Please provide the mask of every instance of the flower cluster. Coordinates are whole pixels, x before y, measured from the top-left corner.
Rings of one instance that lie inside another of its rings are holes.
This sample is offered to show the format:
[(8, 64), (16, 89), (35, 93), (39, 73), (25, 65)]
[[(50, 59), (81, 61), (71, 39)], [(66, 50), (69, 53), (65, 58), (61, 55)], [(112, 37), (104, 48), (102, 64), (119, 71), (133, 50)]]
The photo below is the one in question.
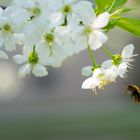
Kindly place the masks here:
[[(11, 5), (4, 10), (0, 9), (0, 46), (5, 46), (6, 51), (14, 51), (16, 48), (16, 44), (23, 45), (23, 54), (14, 56), (15, 62), (19, 64), (25, 64), (19, 71), (19, 76), (24, 77), (28, 76), (32, 72), (36, 76), (46, 76), (48, 73), (46, 67), (59, 67), (66, 58), (71, 56), (76, 53), (78, 53), (83, 50), (89, 47), (93, 50), (100, 48), (107, 40), (106, 35), (100, 30), (107, 25), (109, 21), (109, 13), (106, 12), (97, 16), (96, 15), (93, 9), (93, 4), (87, 1), (67, 0), (50, 0), (19, 0), (13, 0)], [(8, 57), (4, 52), (0, 51), (0, 58), (6, 58)]]
[[(88, 48), (93, 64), (92, 68), (91, 66), (87, 67), (82, 70), (83, 75), (89, 76), (91, 73), (93, 76), (85, 81), (82, 86), (83, 89), (91, 88), (95, 91), (97, 86), (100, 89), (112, 82), (116, 80), (117, 76), (124, 77), (128, 67), (130, 66), (131, 59), (133, 52), (133, 45), (126, 46), (121, 55), (112, 55), (109, 51), (102, 47), (106, 42), (108, 38), (105, 33), (105, 27), (109, 24), (111, 15), (109, 12), (110, 10), (99, 13), (95, 10), (92, 2), (85, 0), (80, 1), (78, 0), (12, 0), (12, 4), (4, 10), (0, 8), (0, 47), (4, 46), (6, 51), (10, 51), (11, 52), (16, 50), (16, 46), (22, 47), (22, 54), (18, 54), (12, 57), (17, 64), (23, 64), (19, 71), (19, 77), (28, 77), (32, 72), (35, 76), (40, 77), (48, 75), (47, 69), (50, 67), (57, 68), (55, 67), (60, 67), (65, 59)], [(101, 47), (106, 53), (110, 55), (112, 59), (105, 62), (100, 66), (97, 66), (92, 51), (95, 51)], [(6, 53), (0, 50), (0, 59), (9, 59)]]
[(104, 87), (112, 82), (115, 82), (118, 76), (122, 78), (124, 78), (126, 77), (126, 73), (129, 67), (130, 69), (131, 67), (131, 62), (135, 61), (134, 60), (133, 57), (137, 55), (134, 55), (133, 53), (134, 49), (134, 45), (130, 44), (123, 49), (123, 50), (121, 54), (112, 55), (111, 52), (110, 52), (104, 48), (101, 48), (107, 53), (111, 56), (112, 59), (106, 61), (101, 64), (103, 65), (96, 67), (88, 66), (82, 69), (82, 75), (87, 76), (93, 75), (91, 77), (87, 79), (83, 82), (82, 87), (84, 89), (91, 89), (96, 92), (96, 88), (103, 89)]

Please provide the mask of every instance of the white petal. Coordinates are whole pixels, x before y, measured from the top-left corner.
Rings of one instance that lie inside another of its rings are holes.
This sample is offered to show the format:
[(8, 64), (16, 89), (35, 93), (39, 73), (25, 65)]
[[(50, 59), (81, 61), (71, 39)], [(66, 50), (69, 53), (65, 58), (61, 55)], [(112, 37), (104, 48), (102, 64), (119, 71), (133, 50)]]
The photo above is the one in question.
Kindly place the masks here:
[(14, 36), (15, 39), (17, 44), (22, 45), (24, 40), (25, 40), (25, 34), (24, 33), (20, 33), (20, 34), (15, 33)]
[(40, 77), (47, 76), (48, 75), (48, 71), (46, 70), (45, 66), (44, 66), (40, 64), (36, 64), (33, 68), (32, 73), (33, 71), (33, 73), (36, 77)]
[(63, 24), (64, 22), (64, 20), (65, 16), (60, 12), (52, 12), (54, 13), (50, 14), (48, 18), (49, 18), (50, 24), (52, 24), (52, 27), (56, 27)]
[(94, 80), (93, 77), (91, 77), (87, 79), (83, 82), (82, 87), (82, 89), (92, 89), (94, 84)]
[(33, 46), (23, 46), (23, 54), (26, 59), (28, 59), (28, 57), (31, 51), (32, 53), (33, 49)]
[(0, 31), (0, 46), (1, 48), (4, 43), (4, 36), (2, 31)]
[(56, 28), (56, 30), (54, 31), (54, 35), (55, 35), (57, 39), (57, 43), (62, 47), (65, 53), (69, 56), (73, 55), (73, 47), (74, 45), (72, 41), (71, 42), (70, 34), (71, 30), (67, 27), (60, 27)]
[(74, 51), (75, 53), (79, 53), (79, 52), (84, 50), (88, 47), (87, 38), (86, 36), (82, 35), (80, 37), (80, 34), (78, 38), (78, 35), (76, 39), (75, 37), (76, 41), (75, 42)]
[(106, 12), (104, 13), (99, 15), (95, 20), (92, 26), (93, 26), (93, 29), (97, 29), (105, 27), (108, 23), (110, 19), (110, 14)]
[(67, 57), (67, 55), (64, 49), (63, 50), (63, 46), (61, 46), (61, 43), (60, 45), (59, 40), (56, 40), (53, 45), (54, 46), (52, 50), (53, 55), (61, 59), (61, 60), (65, 60)]
[(96, 78), (93, 80), (98, 79), (97, 76), (98, 78), (98, 74), (99, 75), (103, 73), (103, 72), (101, 68), (96, 68), (98, 69), (95, 69), (93, 73), (93, 77)]
[(89, 76), (93, 73), (92, 68), (94, 67), (90, 66), (86, 66), (88, 67), (84, 67), (81, 71), (82, 75), (85, 76)]
[(106, 76), (109, 80), (109, 81), (114, 82), (116, 79), (118, 75), (118, 71), (116, 66), (112, 66), (111, 68), (107, 69), (106, 68), (104, 72)]
[(28, 74), (29, 76), (32, 70), (32, 69), (30, 64), (26, 64), (22, 66), (19, 70), (19, 76), (20, 78), (24, 78), (28, 76)]
[(0, 59), (8, 59), (8, 55), (2, 51), (0, 51)]
[(112, 66), (112, 60), (106, 60), (106, 61), (102, 63), (101, 68), (106, 69), (113, 67)]
[(122, 57), (125, 58), (131, 58), (133, 56), (134, 46), (133, 44), (131, 44), (127, 45), (123, 50), (122, 53)]
[(96, 35), (102, 43), (103, 45), (108, 39), (108, 38), (104, 33), (99, 30), (96, 30), (95, 33)]
[(59, 2), (56, 0), (48, 0), (48, 7), (52, 10), (57, 11), (55, 10), (60, 10), (62, 8), (63, 4), (63, 0), (59, 0)]
[(22, 55), (15, 55), (13, 58), (15, 62), (15, 63), (20, 64), (22, 64), (26, 62), (28, 60)]
[(5, 48), (7, 51), (11, 51), (16, 50), (16, 48), (15, 43), (16, 45), (15, 39), (12, 34), (5, 34), (5, 41), (4, 45), (5, 43)]
[(100, 48), (101, 46), (102, 48), (102, 45), (106, 42), (108, 38), (105, 34), (100, 31), (97, 30), (93, 32), (89, 37), (89, 44), (91, 48), (91, 49), (96, 50)]
[[(28, 19), (31, 15), (27, 10), (19, 8), (17, 8), (11, 15), (11, 16), (13, 19), (14, 24), (19, 25), (23, 24), (24, 22), (28, 20)], [(14, 9), (17, 7), (13, 7)], [(22, 15), (22, 16), (21, 17), (21, 15)]]
[(96, 50), (100, 48), (102, 45), (102, 43), (96, 35), (97, 34), (93, 34), (89, 36), (89, 45), (92, 50)]
[(71, 5), (78, 0), (63, 0), (64, 2), (64, 4), (71, 4)]
[(42, 63), (40, 64), (47, 65), (48, 65), (48, 59), (51, 53), (49, 47), (50, 46), (46, 46), (48, 45), (44, 42), (41, 42), (38, 47), (37, 50), (40, 62)]
[(74, 27), (75, 26), (79, 26), (79, 23), (81, 20), (79, 16), (74, 14), (70, 14), (66, 16), (68, 17), (67, 18), (68, 26)]
[(62, 65), (63, 61), (63, 60), (59, 58), (54, 56), (51, 56), (47, 58), (47, 65), (52, 66), (54, 68), (58, 68)]
[(0, 6), (0, 17), (2, 15), (3, 11), (3, 10)]
[(122, 78), (126, 77), (125, 76), (126, 71), (127, 73), (127, 64), (125, 63), (123, 63), (119, 65), (118, 70), (118, 75)]
[(96, 15), (93, 9), (93, 6), (91, 2), (87, 1), (79, 1), (81, 2), (77, 2), (79, 3), (74, 6), (74, 11), (81, 19), (85, 24), (90, 24), (96, 17)]

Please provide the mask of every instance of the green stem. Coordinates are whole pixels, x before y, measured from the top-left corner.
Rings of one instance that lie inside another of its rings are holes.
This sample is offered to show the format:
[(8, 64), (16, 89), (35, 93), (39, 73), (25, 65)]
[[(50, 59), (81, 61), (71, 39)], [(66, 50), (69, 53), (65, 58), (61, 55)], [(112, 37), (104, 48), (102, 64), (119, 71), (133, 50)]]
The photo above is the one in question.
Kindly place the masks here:
[(35, 49), (36, 46), (34, 44), (33, 49), (33, 54), (34, 56), (36, 52)]
[(104, 52), (112, 58), (115, 56), (108, 50), (104, 47), (101, 47)]
[(114, 0), (109, 8), (107, 12), (109, 13), (110, 11), (113, 7), (115, 3), (115, 0)]
[(96, 68), (98, 67), (94, 56), (92, 51), (90, 47), (88, 47), (88, 49), (92, 62), (92, 63), (95, 69)]

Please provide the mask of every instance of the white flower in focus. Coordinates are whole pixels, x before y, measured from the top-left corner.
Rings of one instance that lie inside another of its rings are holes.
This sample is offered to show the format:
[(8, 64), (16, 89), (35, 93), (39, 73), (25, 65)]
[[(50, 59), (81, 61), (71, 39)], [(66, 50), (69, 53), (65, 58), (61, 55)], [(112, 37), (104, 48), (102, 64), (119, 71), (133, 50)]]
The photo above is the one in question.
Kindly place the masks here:
[(45, 66), (42, 63), (40, 59), (36, 50), (35, 45), (32, 49), (32, 46), (31, 48), (24, 46), (23, 55), (16, 55), (13, 57), (14, 61), (18, 64), (25, 64), (20, 68), (19, 73), (19, 77), (24, 78), (28, 76), (32, 73), (37, 77), (42, 77), (48, 75), (48, 71), (47, 71)]
[[(107, 41), (108, 37), (103, 33), (102, 28), (104, 28), (109, 22), (110, 16), (108, 12), (103, 13), (97, 16), (96, 15), (93, 9), (92, 4), (92, 3), (84, 1), (80, 2), (79, 1), (79, 5), (77, 5), (77, 9), (76, 13), (81, 19), (81, 26), (75, 27), (74, 33), (73, 35), (73, 39), (78, 42), (78, 40), (80, 45), (80, 42), (82, 47), (82, 44), (86, 44), (86, 48), (87, 47), (89, 46), (92, 50), (96, 50), (98, 49)], [(82, 42), (80, 41), (83, 40)]]
[(114, 76), (114, 72), (109, 70), (107, 70), (102, 67), (100, 68), (98, 68), (94, 69), (93, 74), (93, 75), (84, 81), (82, 85), (82, 89), (92, 89), (96, 94), (96, 90), (97, 88), (101, 89), (105, 89), (103, 88), (108, 85), (112, 82), (115, 82), (116, 76)]
[(103, 63), (103, 67), (104, 65), (108, 70), (109, 68), (113, 69), (114, 73), (117, 73), (121, 78), (125, 78), (126, 77), (126, 73), (128, 68), (132, 68), (131, 65), (132, 67), (131, 62), (135, 61), (134, 60), (133, 57), (135, 56), (137, 56), (133, 54), (134, 49), (134, 45), (132, 44), (130, 44), (126, 46), (123, 50), (121, 56), (120, 54), (114, 55), (114, 56), (113, 60), (108, 60)]

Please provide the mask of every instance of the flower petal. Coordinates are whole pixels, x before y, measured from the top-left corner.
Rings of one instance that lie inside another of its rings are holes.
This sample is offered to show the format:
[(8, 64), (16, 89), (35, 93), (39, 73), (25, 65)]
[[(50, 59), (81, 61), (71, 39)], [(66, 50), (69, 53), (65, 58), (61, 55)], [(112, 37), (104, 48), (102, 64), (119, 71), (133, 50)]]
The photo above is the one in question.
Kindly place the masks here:
[(4, 45), (5, 43), (5, 48), (6, 50), (12, 52), (10, 51), (16, 50), (16, 48), (15, 43), (16, 45), (15, 39), (12, 34), (7, 33), (5, 36), (5, 41)]
[(100, 48), (107, 40), (108, 38), (105, 34), (100, 31), (97, 30), (93, 32), (89, 37), (89, 44), (91, 48), (91, 49), (96, 50)]
[(112, 66), (112, 60), (106, 60), (106, 61), (102, 63), (101, 68), (106, 69), (113, 67)]
[(46, 70), (45, 66), (41, 65), (42, 64), (38, 64), (36, 65), (35, 65), (32, 71), (33, 73), (36, 77), (40, 77), (47, 76), (48, 75), (48, 71)]
[(32, 69), (30, 64), (26, 64), (22, 66), (19, 70), (19, 76), (20, 78), (24, 78), (28, 76), (28, 74), (29, 76), (32, 70)]
[(85, 24), (88, 24), (92, 22), (96, 17), (96, 15), (93, 9), (93, 6), (91, 2), (87, 1), (79, 1), (81, 2), (77, 2), (79, 3), (74, 6), (74, 11), (81, 19)]
[(0, 16), (1, 16), (4, 10), (0, 7)]
[(131, 44), (127, 45), (123, 50), (122, 53), (122, 57), (125, 58), (131, 58), (133, 56), (134, 46), (133, 44)]
[(81, 88), (84, 89), (93, 89), (94, 81), (93, 77), (89, 77), (91, 78), (86, 79), (83, 83)]
[(118, 68), (118, 74), (121, 78), (125, 78), (126, 75), (125, 74), (127, 71), (127, 63), (123, 62), (125, 63), (121, 63)]
[(102, 45), (101, 41), (99, 39), (96, 35), (97, 34), (93, 34), (89, 36), (89, 45), (92, 50), (95, 50), (99, 49)]
[(110, 19), (110, 14), (107, 12), (104, 13), (99, 15), (95, 20), (92, 26), (94, 28), (92, 29), (97, 29), (105, 27), (108, 23)]
[(82, 75), (85, 76), (89, 76), (93, 73), (92, 68), (94, 67), (90, 66), (86, 66), (88, 67), (84, 67), (81, 71)]
[(4, 36), (2, 31), (0, 31), (0, 47), (2, 47), (4, 43)]
[(54, 13), (50, 14), (48, 18), (49, 18), (49, 22), (50, 22), (52, 27), (56, 27), (63, 24), (64, 22), (64, 20), (65, 16), (60, 12), (52, 12)]
[(20, 64), (22, 64), (26, 62), (28, 60), (22, 55), (15, 55), (13, 58), (15, 62), (15, 63)]

